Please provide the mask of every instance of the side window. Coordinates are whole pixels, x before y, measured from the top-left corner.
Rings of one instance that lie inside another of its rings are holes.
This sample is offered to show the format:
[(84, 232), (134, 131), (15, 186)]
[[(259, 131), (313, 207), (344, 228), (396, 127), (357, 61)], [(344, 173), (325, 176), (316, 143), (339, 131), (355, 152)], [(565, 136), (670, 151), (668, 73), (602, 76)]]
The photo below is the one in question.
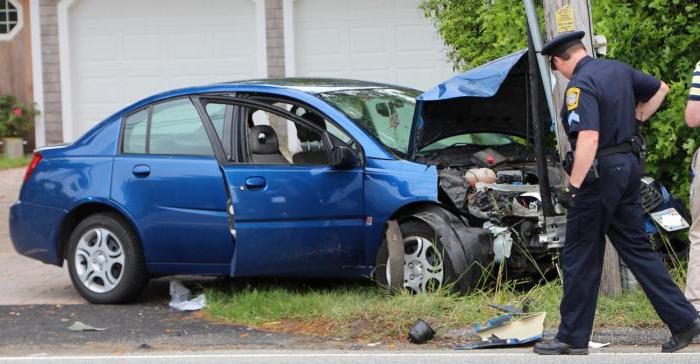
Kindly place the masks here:
[[(329, 164), (327, 148), (319, 131), (307, 126), (269, 112), (265, 110), (248, 108), (243, 115), (247, 115), (247, 141), (250, 159), (252, 164), (283, 164), (306, 165), (325, 165)], [(307, 119), (313, 125), (314, 121)], [(324, 122), (321, 117), (320, 122)]]
[(206, 111), (214, 127), (219, 138), (222, 139), (223, 135), (224, 125), (226, 114), (227, 105), (223, 104), (211, 103), (206, 104)]
[(189, 99), (180, 99), (157, 104), (153, 108), (151, 119), (151, 127), (148, 153), (153, 154), (178, 155), (214, 156), (212, 147), (201, 120), (194, 106)]
[(341, 143), (351, 147), (360, 155), (362, 154), (361, 148), (353, 140), (347, 133), (337, 127), (332, 123), (315, 112), (306, 109), (302, 106), (289, 104), (289, 103), (280, 101), (272, 104), (273, 106), (284, 109), (297, 115), (326, 131), (330, 134), (334, 145), (342, 144)]
[(124, 125), (123, 142), (123, 152), (133, 154), (146, 154), (146, 148), (147, 127), (148, 117), (148, 109), (144, 109), (126, 118)]

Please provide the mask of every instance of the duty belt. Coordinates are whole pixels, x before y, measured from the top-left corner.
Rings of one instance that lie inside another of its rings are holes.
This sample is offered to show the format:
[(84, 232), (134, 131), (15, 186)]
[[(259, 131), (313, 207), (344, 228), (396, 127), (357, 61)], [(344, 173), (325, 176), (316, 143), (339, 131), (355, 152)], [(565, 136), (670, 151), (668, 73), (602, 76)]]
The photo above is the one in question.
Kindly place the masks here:
[(596, 158), (607, 156), (607, 155), (627, 153), (633, 153), (638, 156), (640, 150), (636, 148), (635, 142), (629, 141), (624, 143), (612, 146), (607, 147), (599, 148), (596, 153)]

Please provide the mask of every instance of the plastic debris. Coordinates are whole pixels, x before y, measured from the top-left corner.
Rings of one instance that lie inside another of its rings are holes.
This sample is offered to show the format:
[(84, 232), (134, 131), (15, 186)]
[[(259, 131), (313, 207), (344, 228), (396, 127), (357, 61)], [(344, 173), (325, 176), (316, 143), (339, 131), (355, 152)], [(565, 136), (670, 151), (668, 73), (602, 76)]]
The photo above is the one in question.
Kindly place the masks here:
[(516, 314), (522, 314), (525, 312), (524, 311), (514, 306), (508, 305), (489, 304), (490, 307), (494, 308), (507, 313)]
[(588, 346), (593, 349), (599, 349), (610, 345), (610, 343), (600, 343), (589, 341)]
[(414, 324), (409, 331), (408, 337), (409, 341), (415, 344), (421, 344), (427, 342), (433, 338), (435, 333), (428, 323), (420, 319), (418, 319)]
[(206, 306), (206, 298), (204, 294), (202, 294), (192, 299), (192, 294), (190, 290), (183, 285), (181, 281), (177, 280), (171, 280), (169, 290), (171, 298), (169, 305), (172, 308), (179, 311), (195, 311), (200, 310)]
[(102, 331), (106, 329), (104, 328), (97, 328), (90, 325), (88, 325), (79, 321), (75, 321), (73, 324), (68, 327), (68, 330), (73, 331), (79, 332), (88, 331)]
[(454, 349), (461, 350), (466, 350), (497, 347), (508, 346), (518, 346), (532, 343), (542, 339), (544, 330), (544, 322), (546, 315), (545, 311), (540, 313), (526, 314), (507, 314), (488, 320), (484, 327), (480, 324), (475, 325), (475, 330), (481, 341), (465, 345), (458, 346)]

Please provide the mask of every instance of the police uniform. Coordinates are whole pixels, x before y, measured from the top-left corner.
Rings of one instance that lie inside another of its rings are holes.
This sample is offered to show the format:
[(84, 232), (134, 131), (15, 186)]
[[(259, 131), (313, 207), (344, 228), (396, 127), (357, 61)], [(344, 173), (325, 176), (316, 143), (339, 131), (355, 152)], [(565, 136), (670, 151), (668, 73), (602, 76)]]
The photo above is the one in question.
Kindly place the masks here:
[[(689, 236), (691, 244), (689, 254), (686, 287), (685, 294), (687, 298), (694, 306), (699, 313), (700, 311), (700, 156), (700, 147), (694, 154), (691, 165), (693, 176), (690, 192), (690, 200), (692, 220), (692, 224), (689, 231)], [(698, 62), (693, 73), (688, 99), (689, 102), (700, 102), (700, 62)]]
[[(598, 179), (585, 181), (575, 195), (573, 206), (568, 210), (566, 238), (561, 259), (564, 275), (564, 295), (560, 305), (561, 319), (557, 340), (574, 348), (586, 348), (592, 329), (605, 251), (605, 235), (609, 237), (621, 257), (634, 274), (659, 316), (674, 334), (693, 324), (698, 315), (671, 278), (664, 264), (651, 246), (643, 229), (644, 215), (641, 204), (640, 185), (642, 170), (639, 157), (629, 148), (624, 148), (636, 134), (638, 122), (635, 116), (635, 106), (640, 102), (647, 102), (660, 88), (660, 81), (623, 63), (586, 57), (578, 62), (566, 90), (562, 114), (562, 121), (571, 145), (575, 151), (578, 132), (586, 130), (599, 131), (599, 143), (596, 161)], [(577, 40), (583, 36), (582, 32), (575, 35)], [(613, 151), (602, 157), (604, 150)]]

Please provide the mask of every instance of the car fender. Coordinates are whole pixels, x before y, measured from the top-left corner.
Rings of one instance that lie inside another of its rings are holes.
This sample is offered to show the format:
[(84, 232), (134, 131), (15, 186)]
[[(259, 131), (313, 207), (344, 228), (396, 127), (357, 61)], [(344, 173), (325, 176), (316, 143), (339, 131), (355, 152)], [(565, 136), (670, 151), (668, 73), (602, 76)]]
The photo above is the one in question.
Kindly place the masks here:
[[(89, 197), (77, 201), (68, 211), (65, 215), (60, 234), (54, 243), (57, 255), (60, 255), (64, 253), (65, 244), (72, 233), (72, 229), (69, 231), (63, 231), (63, 225), (66, 221), (68, 219), (75, 215), (76, 212), (84, 208), (88, 205), (100, 205), (105, 206), (118, 213), (125, 218), (130, 225), (139, 240), (139, 243), (143, 244), (142, 234), (138, 227), (138, 225), (132, 215), (124, 208), (110, 199), (93, 197)], [(97, 208), (94, 213), (103, 212), (104, 210)], [(58, 256), (58, 260), (60, 261), (62, 257)], [(147, 263), (149, 257), (145, 257)], [(79, 223), (79, 220), (74, 223)]]
[(455, 272), (459, 277), (456, 288), (460, 291), (468, 291), (469, 285), (478, 281), (483, 269), (487, 268), (494, 260), (493, 243), (492, 236), (486, 229), (470, 227), (453, 213), (437, 205), (426, 205), (411, 215), (411, 217), (421, 220), (433, 228), (440, 237), (447, 255)]

